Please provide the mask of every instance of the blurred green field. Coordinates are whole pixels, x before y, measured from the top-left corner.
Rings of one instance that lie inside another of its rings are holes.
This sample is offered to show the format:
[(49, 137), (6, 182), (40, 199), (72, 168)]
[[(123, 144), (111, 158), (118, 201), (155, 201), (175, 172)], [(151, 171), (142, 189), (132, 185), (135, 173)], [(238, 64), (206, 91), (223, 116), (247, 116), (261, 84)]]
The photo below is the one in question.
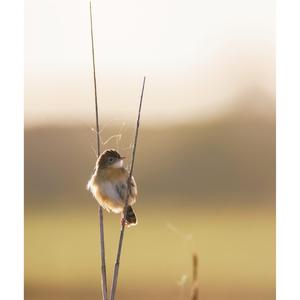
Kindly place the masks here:
[[(275, 120), (273, 115), (263, 115), (243, 108), (237, 110), (206, 122), (191, 122), (181, 125), (160, 127), (146, 126), (141, 128), (134, 173), (139, 189), (139, 196), (136, 208), (139, 220), (139, 225), (126, 231), (118, 284), (117, 299), (128, 300), (168, 299), (181, 300), (190, 299), (192, 253), (196, 252), (199, 257), (199, 288), (201, 300), (275, 300)], [(95, 156), (92, 148), (95, 143), (95, 137), (88, 126), (70, 125), (27, 128), (25, 134), (25, 300), (100, 300), (100, 271), (99, 230), (96, 203), (85, 188), (95, 163)], [(115, 122), (113, 126), (104, 127), (101, 135), (103, 142), (119, 132), (123, 138), (113, 140), (102, 149), (114, 147), (130, 159), (133, 129), (130, 125), (124, 128)], [(111, 279), (119, 232), (119, 216), (105, 213), (105, 229), (108, 278)]]
[[(119, 299), (187, 299), (190, 291), (191, 256), (194, 251), (199, 255), (199, 282), (201, 299), (275, 299), (275, 218), (274, 209), (267, 207), (205, 207), (194, 204), (180, 205), (174, 206), (161, 204), (157, 210), (153, 207), (146, 207), (139, 202), (136, 207), (139, 219), (139, 225), (126, 231), (124, 249), (122, 254), (119, 283)], [(25, 212), (25, 295), (27, 300), (44, 299), (99, 299), (100, 280), (99, 261), (99, 229), (96, 202), (94, 209), (90, 204), (87, 208), (55, 207), (44, 209), (27, 208)], [(107, 258), (108, 278), (111, 278), (119, 231), (119, 216), (105, 213), (106, 250)], [(163, 199), (156, 199), (164, 203)]]

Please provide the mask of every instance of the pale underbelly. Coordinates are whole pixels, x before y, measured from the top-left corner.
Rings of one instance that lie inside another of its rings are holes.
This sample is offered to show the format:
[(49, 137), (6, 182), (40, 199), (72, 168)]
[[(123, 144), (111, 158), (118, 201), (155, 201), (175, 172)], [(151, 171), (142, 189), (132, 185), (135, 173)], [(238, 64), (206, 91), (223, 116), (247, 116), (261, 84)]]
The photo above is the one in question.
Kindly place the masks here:
[[(99, 204), (105, 209), (110, 212), (111, 211), (115, 213), (121, 213), (123, 210), (126, 202), (121, 199), (114, 199), (105, 195), (104, 195), (98, 191), (96, 191), (95, 196), (96, 199)], [(136, 201), (137, 200), (133, 197), (129, 197), (128, 201), (128, 205), (133, 205)]]

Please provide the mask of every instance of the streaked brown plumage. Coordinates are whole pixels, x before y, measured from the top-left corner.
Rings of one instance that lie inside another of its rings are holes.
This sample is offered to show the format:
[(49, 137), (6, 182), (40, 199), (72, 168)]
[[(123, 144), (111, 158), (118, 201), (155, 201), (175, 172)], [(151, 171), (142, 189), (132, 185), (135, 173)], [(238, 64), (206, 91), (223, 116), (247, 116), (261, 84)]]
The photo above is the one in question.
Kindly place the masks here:
[[(105, 151), (97, 160), (94, 173), (88, 183), (87, 187), (92, 193), (100, 205), (109, 212), (112, 211), (115, 213), (123, 213), (124, 208), (127, 195), (127, 182), (129, 174), (127, 170), (123, 166), (123, 158), (116, 150), (111, 149)], [(136, 202), (137, 192), (136, 182), (132, 176), (131, 182), (132, 188), (131, 186), (128, 202), (127, 215), (126, 213), (125, 221), (128, 226), (137, 224), (137, 219), (131, 206)]]

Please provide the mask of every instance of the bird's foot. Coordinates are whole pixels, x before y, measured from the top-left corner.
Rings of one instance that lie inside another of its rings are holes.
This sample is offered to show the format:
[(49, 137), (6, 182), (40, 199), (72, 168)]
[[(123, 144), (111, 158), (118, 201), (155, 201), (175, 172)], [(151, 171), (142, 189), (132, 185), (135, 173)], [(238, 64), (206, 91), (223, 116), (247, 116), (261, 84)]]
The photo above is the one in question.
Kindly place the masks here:
[(120, 221), (122, 228), (124, 225), (125, 227), (127, 223), (125, 218), (123, 217), (121, 217), (121, 223)]

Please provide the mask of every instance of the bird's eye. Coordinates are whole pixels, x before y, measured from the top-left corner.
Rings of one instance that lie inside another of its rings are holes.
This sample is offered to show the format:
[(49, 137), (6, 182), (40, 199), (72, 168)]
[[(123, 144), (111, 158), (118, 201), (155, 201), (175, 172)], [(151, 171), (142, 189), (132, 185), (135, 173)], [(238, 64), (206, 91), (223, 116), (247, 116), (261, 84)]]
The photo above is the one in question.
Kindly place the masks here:
[(111, 157), (107, 160), (109, 160), (109, 162), (113, 162), (113, 158)]

